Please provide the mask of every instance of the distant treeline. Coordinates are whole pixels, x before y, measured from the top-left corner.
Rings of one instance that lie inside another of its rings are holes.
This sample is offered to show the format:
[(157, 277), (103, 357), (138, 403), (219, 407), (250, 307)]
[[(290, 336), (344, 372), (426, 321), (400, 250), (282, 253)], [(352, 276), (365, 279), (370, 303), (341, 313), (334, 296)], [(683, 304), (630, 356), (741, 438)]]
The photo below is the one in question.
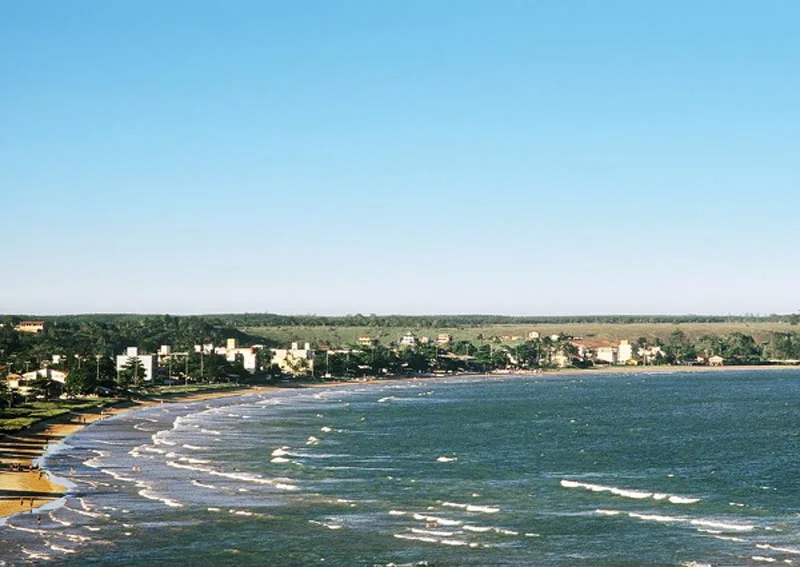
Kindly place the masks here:
[[(453, 315), (365, 315), (361, 314), (338, 316), (298, 315), (284, 315), (268, 313), (246, 313), (242, 314), (217, 314), (190, 316), (171, 316), (185, 320), (196, 320), (218, 327), (273, 327), (312, 326), (429, 328), (475, 327), (497, 325), (578, 324), (593, 324), (718, 323), (748, 323), (759, 322), (800, 324), (800, 314), (742, 315), (717, 316), (713, 315), (586, 315), (552, 316), (512, 316), (475, 314)], [(80, 314), (52, 316), (20, 315), (6, 316), (3, 318), (14, 322), (30, 319), (42, 320), (46, 322), (72, 324), (84, 322), (109, 323), (134, 323), (154, 317), (154, 315), (132, 314)]]

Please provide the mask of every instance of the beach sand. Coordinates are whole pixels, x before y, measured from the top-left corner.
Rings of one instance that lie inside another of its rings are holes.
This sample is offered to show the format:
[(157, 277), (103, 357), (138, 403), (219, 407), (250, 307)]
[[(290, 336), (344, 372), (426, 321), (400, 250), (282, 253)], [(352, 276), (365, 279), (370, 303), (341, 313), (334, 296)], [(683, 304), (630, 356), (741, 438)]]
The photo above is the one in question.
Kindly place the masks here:
[(257, 387), (244, 389), (203, 393), (186, 396), (141, 401), (125, 402), (104, 410), (71, 413), (68, 418), (41, 422), (18, 434), (0, 436), (0, 519), (19, 513), (31, 513), (43, 505), (65, 495), (66, 488), (52, 481), (46, 472), (33, 468), (33, 461), (45, 453), (49, 444), (55, 443), (79, 430), (89, 424), (116, 414), (138, 408), (147, 407), (164, 403), (182, 403), (275, 390), (275, 387)]

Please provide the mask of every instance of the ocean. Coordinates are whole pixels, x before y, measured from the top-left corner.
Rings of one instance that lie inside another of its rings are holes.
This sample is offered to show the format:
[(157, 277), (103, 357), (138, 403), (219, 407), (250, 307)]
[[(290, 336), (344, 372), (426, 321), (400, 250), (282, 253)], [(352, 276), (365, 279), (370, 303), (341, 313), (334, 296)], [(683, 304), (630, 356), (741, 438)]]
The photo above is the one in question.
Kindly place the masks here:
[(124, 413), (93, 424), (51, 449), (43, 460), (47, 470), (71, 483), (69, 496), (42, 513), (39, 526), (35, 514), (16, 515), (0, 527), (0, 565), (175, 566), (265, 565), (390, 566), (580, 566), (663, 565), (668, 566), (800, 564), (800, 460), (798, 410), (800, 371), (735, 370), (703, 373), (622, 373), (426, 379), (326, 388), (300, 388), (185, 404), (167, 404)]

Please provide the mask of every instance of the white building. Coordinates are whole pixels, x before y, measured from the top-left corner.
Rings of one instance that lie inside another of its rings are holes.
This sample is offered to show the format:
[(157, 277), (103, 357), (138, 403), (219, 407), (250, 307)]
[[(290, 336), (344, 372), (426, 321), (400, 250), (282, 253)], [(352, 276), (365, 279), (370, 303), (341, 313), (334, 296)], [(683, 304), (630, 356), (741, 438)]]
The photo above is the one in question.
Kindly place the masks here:
[(535, 340), (540, 338), (540, 333), (537, 331), (531, 331), (527, 333), (527, 338), (530, 340)]
[(314, 352), (310, 347), (310, 343), (304, 343), (304, 348), (299, 348), (297, 342), (293, 342), (290, 349), (272, 349), (273, 354), (271, 363), (279, 366), (282, 371), (293, 375), (313, 373)]
[(617, 348), (612, 346), (600, 346), (596, 348), (595, 355), (595, 359), (599, 361), (607, 362), (609, 364), (617, 364), (618, 360), (618, 355)]
[(216, 348), (214, 353), (225, 356), (227, 362), (235, 362), (237, 357), (241, 357), (244, 369), (251, 373), (255, 373), (258, 368), (257, 352), (261, 347), (256, 346), (250, 347), (239, 347), (236, 338), (229, 338), (226, 342), (226, 346)]
[(406, 346), (413, 346), (417, 344), (417, 337), (413, 333), (409, 331), (400, 339), (399, 344)]
[(619, 364), (626, 364), (633, 359), (633, 347), (628, 340), (621, 340), (617, 348), (617, 359)]
[(33, 371), (27, 372), (22, 375), (23, 380), (27, 382), (31, 382), (41, 377), (45, 377), (51, 380), (59, 383), (63, 385), (68, 374), (67, 372), (57, 370), (46, 367)]
[(138, 354), (138, 347), (128, 347), (125, 354), (116, 356), (116, 368), (118, 372), (124, 369), (131, 359), (138, 359), (141, 363), (144, 370), (144, 381), (152, 381), (158, 366), (157, 357), (156, 355), (148, 355)]
[(654, 346), (648, 346), (643, 348), (639, 348), (637, 352), (638, 356), (644, 364), (652, 364), (659, 356), (664, 358), (665, 354), (663, 350), (662, 350), (660, 346)]

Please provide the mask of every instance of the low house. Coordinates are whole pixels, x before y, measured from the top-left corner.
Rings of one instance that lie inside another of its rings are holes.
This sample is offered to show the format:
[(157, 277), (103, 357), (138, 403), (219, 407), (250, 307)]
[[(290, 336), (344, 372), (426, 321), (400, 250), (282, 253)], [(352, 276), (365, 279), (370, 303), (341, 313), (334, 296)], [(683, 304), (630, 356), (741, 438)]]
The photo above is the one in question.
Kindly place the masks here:
[(24, 373), (22, 376), (24, 381), (30, 382), (43, 377), (59, 383), (63, 385), (68, 374), (69, 373), (62, 371), (46, 367), (37, 370)]
[(724, 360), (724, 358), (718, 355), (714, 355), (708, 358), (708, 365), (711, 366), (723, 366)]
[(535, 340), (540, 338), (540, 333), (537, 331), (531, 331), (527, 333), (527, 338), (530, 340)]
[(657, 358), (661, 357), (661, 358), (665, 357), (665, 354), (661, 347), (656, 345), (650, 346), (642, 347), (637, 350), (637, 356), (645, 365), (652, 364)]
[(44, 321), (22, 321), (13, 328), (18, 332), (27, 333), (39, 333), (44, 331), (45, 325)]
[(23, 396), (29, 395), (31, 391), (28, 381), (24, 379), (21, 374), (11, 373), (6, 376), (6, 385), (10, 390)]
[(372, 346), (373, 342), (373, 339), (368, 335), (360, 335), (357, 342), (361, 346)]
[(399, 344), (405, 346), (413, 346), (417, 344), (417, 337), (413, 333), (409, 331), (400, 339)]
[(453, 339), (452, 335), (448, 333), (439, 333), (436, 340), (437, 344), (442, 345), (448, 345), (452, 343)]
[(585, 359), (590, 359), (597, 363), (613, 365), (618, 364), (619, 360), (617, 346), (612, 343), (607, 341), (580, 339), (576, 339), (569, 342), (576, 348), (579, 357)]

